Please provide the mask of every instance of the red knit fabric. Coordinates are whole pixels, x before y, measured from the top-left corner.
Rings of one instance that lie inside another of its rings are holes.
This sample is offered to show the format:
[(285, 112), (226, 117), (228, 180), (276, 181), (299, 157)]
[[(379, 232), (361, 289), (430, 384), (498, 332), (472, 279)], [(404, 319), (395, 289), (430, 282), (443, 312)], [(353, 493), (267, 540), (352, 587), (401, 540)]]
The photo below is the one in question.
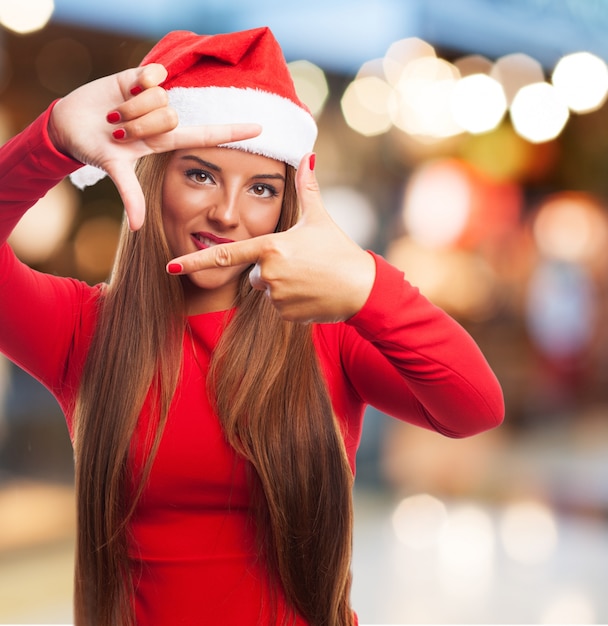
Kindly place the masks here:
[(234, 33), (201, 36), (189, 31), (173, 31), (161, 39), (142, 60), (141, 65), (152, 63), (161, 63), (167, 70), (170, 77), (162, 84), (167, 90), (176, 87), (187, 87), (202, 88), (212, 86), (221, 87), (261, 89), (289, 99), (302, 108), (308, 110), (297, 96), (282, 50), (268, 27), (262, 27)]

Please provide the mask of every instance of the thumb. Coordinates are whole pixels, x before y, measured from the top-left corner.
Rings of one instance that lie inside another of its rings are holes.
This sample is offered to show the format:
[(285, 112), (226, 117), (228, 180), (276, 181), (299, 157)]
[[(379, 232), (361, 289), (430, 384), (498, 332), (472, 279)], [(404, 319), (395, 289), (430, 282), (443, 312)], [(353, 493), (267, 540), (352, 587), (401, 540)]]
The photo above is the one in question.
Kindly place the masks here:
[(143, 224), (145, 215), (145, 201), (143, 192), (133, 167), (128, 164), (113, 163), (107, 165), (107, 173), (113, 181), (118, 191), (123, 202), (130, 230), (134, 231), (140, 229)]
[(301, 159), (296, 176), (296, 187), (301, 209), (302, 217), (311, 217), (316, 215), (325, 214), (321, 197), (320, 189), (316, 178), (315, 171), (316, 153), (308, 153)]

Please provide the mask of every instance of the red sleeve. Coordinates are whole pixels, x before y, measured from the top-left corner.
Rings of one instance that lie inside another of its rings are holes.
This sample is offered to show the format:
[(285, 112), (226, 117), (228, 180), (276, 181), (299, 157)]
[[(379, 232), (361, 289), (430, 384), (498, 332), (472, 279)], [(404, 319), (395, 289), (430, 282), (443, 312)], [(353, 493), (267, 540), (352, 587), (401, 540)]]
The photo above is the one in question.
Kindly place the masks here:
[(98, 290), (76, 280), (43, 274), (33, 270), (18, 260), (5, 240), (26, 210), (80, 164), (56, 151), (48, 137), (47, 128), (51, 107), (22, 132), (0, 148), (0, 351), (47, 386), (63, 404), (80, 369), (90, 336)]
[(83, 165), (79, 162), (57, 151), (49, 138), (47, 129), (50, 116), (54, 103), (48, 109), (23, 131), (10, 140), (0, 148), (0, 242), (4, 242), (24, 213), (38, 200), (70, 173)]
[(44, 274), (31, 269), (16, 258), (9, 245), (5, 243), (0, 248), (0, 351), (12, 361), (46, 386), (57, 398), (65, 409), (65, 403), (70, 397), (72, 387), (77, 383), (94, 327), (96, 306), (99, 290), (77, 280)]
[(353, 331), (341, 347), (342, 365), (355, 391), (363, 401), (392, 416), (436, 430), (450, 437), (462, 437), (472, 435), (499, 425), (504, 417), (504, 401), (501, 387), (483, 355), (471, 336), (452, 318), (430, 302), (405, 280), (403, 273), (375, 254), (378, 277), (363, 309), (345, 324)]

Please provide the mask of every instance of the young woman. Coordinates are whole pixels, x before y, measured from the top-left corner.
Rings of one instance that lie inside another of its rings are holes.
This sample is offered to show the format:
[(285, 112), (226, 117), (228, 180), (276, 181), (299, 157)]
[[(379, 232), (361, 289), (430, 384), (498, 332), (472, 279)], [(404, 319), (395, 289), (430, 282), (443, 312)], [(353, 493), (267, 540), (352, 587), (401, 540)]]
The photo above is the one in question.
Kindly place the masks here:
[(351, 493), (364, 410), (369, 403), (390, 415), (452, 437), (465, 437), (496, 426), (504, 419), (501, 387), (472, 339), (456, 322), (425, 299), (397, 270), (376, 254), (360, 249), (337, 228), (323, 208), (314, 173), (315, 122), (296, 95), (281, 50), (268, 29), (203, 37), (187, 32), (170, 33), (153, 48), (141, 66), (85, 85), (60, 100), (0, 150), (0, 236), (3, 243), (25, 211), (68, 174), (109, 173), (122, 196), (127, 216), (110, 282), (92, 287), (79, 281), (37, 273), (17, 260), (6, 242), (0, 248), (0, 350), (53, 391), (65, 413), (74, 445), (78, 517), (75, 610), (76, 626), (243, 624), (351, 625), (357, 622), (349, 601), (352, 512)]

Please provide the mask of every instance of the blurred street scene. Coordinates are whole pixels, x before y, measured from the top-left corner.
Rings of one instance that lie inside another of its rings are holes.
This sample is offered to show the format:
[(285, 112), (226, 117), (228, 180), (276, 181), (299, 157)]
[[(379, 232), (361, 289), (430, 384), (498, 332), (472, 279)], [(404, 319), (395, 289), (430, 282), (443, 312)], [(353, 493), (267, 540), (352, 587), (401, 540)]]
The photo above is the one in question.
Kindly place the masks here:
[[(408, 280), (465, 326), (479, 344), (504, 387), (507, 413), (501, 429), (466, 440), (450, 440), (369, 411), (358, 457), (354, 559), (353, 603), (362, 624), (457, 624), (608, 623), (608, 331), (608, 38), (608, 3), (561, 0), (337, 0), (290, 3), (202, 0), (84, 3), (80, 0), (0, 0), (0, 142), (6, 141), (46, 109), (50, 102), (88, 80), (136, 65), (159, 36), (176, 28), (212, 33), (269, 25), (285, 50), (300, 95), (316, 116), (319, 127), (317, 169), (325, 204), (337, 223), (362, 246), (375, 250), (404, 271)], [(48, 391), (0, 356), (0, 624), (70, 624), (74, 545), (73, 455), (63, 417)], [(65, 180), (25, 216), (10, 241), (19, 256), (35, 268), (95, 283), (109, 276), (123, 210), (109, 179), (80, 193)]]

